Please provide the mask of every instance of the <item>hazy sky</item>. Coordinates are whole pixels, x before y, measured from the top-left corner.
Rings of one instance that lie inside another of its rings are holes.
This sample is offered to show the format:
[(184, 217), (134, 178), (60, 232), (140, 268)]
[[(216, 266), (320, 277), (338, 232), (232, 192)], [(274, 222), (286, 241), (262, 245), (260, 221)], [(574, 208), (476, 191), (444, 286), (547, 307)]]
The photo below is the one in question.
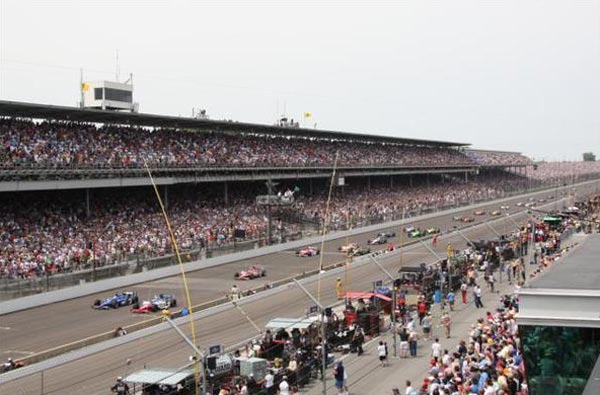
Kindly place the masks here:
[(281, 0), (239, 1), (60, 1), (0, 0), (0, 99), (71, 105), (78, 100), (79, 68), (83, 67), (86, 80), (113, 79), (115, 75), (115, 52), (119, 49), (121, 79), (134, 72), (135, 98), (143, 112), (190, 116), (193, 107), (206, 109), (211, 117), (272, 124), (285, 107), (289, 116), (296, 119), (309, 110), (319, 128), (471, 143), (477, 148), (521, 151), (538, 159), (581, 159), (581, 152), (594, 151), (600, 158), (600, 0), (402, 1), (289, 1)]

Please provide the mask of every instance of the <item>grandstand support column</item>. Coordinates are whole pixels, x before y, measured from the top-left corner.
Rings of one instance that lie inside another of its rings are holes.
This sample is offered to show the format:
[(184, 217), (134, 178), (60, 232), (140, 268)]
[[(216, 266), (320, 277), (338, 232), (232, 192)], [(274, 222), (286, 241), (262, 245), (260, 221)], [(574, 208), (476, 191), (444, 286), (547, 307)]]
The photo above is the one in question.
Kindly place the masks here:
[(276, 183), (273, 182), (272, 179), (268, 179), (266, 183), (269, 198), (267, 206), (267, 216), (268, 220), (267, 233), (267, 245), (271, 245), (272, 241), (272, 223), (271, 200), (271, 196), (275, 195), (274, 190)]
[(368, 176), (367, 179), (367, 190), (370, 191), (371, 191), (371, 176)]
[(409, 184), (412, 189), (413, 186), (413, 176), (411, 175), (409, 175)]
[(86, 188), (85, 192), (86, 206), (86, 217), (90, 217), (90, 197), (89, 188)]
[(393, 175), (390, 175), (390, 189), (394, 188), (393, 187)]
[(229, 206), (228, 191), (228, 185), (227, 181), (225, 181), (223, 187), (224, 199), (224, 203), (226, 207)]
[(468, 181), (468, 171), (465, 171), (465, 183), (468, 183), (469, 179)]

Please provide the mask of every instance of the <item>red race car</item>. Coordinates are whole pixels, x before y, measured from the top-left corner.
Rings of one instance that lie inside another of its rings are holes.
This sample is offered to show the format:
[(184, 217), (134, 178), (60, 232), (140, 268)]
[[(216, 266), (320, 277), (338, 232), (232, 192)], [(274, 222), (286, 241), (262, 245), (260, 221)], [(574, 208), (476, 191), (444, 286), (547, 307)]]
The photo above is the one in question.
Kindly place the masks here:
[(259, 266), (254, 265), (252, 266), (251, 266), (247, 269), (235, 274), (235, 278), (238, 280), (249, 280), (266, 276), (266, 270), (263, 268)]
[(145, 314), (152, 313), (157, 311), (156, 307), (153, 305), (151, 301), (144, 301), (140, 307), (131, 309), (132, 314), (133, 313), (140, 314)]
[(316, 248), (311, 246), (307, 246), (300, 249), (296, 251), (296, 255), (300, 257), (310, 257), (319, 255), (320, 251), (320, 250)]

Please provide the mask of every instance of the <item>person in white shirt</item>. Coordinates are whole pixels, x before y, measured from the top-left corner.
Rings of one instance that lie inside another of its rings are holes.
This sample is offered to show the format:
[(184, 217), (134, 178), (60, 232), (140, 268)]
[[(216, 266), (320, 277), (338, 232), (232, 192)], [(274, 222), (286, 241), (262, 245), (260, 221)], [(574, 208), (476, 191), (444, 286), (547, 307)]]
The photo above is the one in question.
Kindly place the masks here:
[(449, 366), (452, 361), (452, 358), (449, 353), (448, 350), (444, 350), (444, 353), (442, 357), (442, 364), (446, 366)]
[(289, 362), (287, 369), (292, 372), (295, 372), (297, 368), (297, 362), (295, 358), (292, 358)]
[(265, 376), (264, 380), (264, 384), (265, 390), (266, 388), (268, 393), (269, 391), (269, 390), (274, 384), (274, 377), (270, 372)]
[(442, 356), (442, 347), (440, 343), (438, 338), (436, 338), (434, 343), (433, 343), (431, 347), (432, 351), (431, 356), (438, 359)]
[(493, 384), (491, 379), (488, 379), (486, 385), (483, 395), (496, 395), (496, 389)]
[(405, 395), (412, 395), (412, 393), (414, 390), (411, 384), (411, 381), (409, 380), (407, 380), (406, 383)]
[(386, 357), (387, 355), (385, 346), (383, 342), (384, 341), (380, 341), (378, 346), (377, 349), (378, 354), (380, 362), (381, 362), (381, 366), (384, 367), (386, 366)]
[(239, 298), (239, 289), (235, 283), (231, 288), (230, 293), (230, 298), (233, 300), (238, 300)]
[(289, 395), (289, 385), (287, 382), (287, 376), (283, 376), (283, 378), (279, 385), (279, 395)]

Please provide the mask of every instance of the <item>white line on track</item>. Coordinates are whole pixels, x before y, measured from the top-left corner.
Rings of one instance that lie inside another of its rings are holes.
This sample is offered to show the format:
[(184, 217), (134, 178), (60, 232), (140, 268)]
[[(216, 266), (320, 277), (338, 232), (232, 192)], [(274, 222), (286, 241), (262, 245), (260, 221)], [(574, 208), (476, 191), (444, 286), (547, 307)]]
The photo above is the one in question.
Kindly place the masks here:
[(11, 329), (10, 327), (0, 326), (0, 330), (11, 330)]

